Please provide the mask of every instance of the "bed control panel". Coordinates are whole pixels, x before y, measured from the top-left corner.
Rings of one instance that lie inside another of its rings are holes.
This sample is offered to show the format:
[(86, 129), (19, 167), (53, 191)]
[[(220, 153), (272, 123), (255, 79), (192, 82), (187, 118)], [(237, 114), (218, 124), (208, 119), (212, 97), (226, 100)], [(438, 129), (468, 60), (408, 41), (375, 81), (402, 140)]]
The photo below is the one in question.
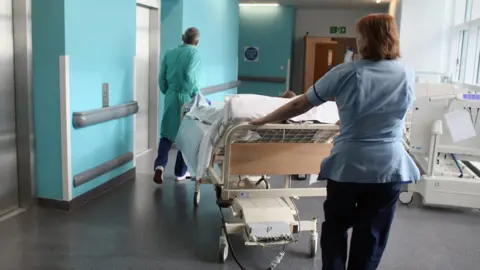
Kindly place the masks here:
[(480, 94), (475, 94), (472, 93), (468, 94), (463, 94), (462, 97), (463, 100), (475, 100), (480, 101)]
[(293, 241), (293, 237), (290, 224), (283, 222), (261, 222), (257, 223), (250, 223), (246, 226), (248, 237), (251, 242), (262, 243), (270, 243), (284, 241), (289, 241), (287, 242)]

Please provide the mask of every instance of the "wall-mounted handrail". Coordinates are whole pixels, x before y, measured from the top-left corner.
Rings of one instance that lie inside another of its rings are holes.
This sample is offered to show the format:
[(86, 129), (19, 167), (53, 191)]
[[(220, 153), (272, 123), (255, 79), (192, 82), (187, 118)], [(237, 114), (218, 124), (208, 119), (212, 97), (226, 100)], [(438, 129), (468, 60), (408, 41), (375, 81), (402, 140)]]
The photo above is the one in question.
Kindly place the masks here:
[[(75, 128), (81, 128), (105, 122), (116, 119), (122, 118), (137, 113), (139, 109), (138, 103), (135, 101), (131, 101), (131, 102), (124, 104), (102, 108), (84, 112), (73, 112), (73, 119), (72, 123)], [(227, 90), (238, 87), (242, 82), (238, 80), (222, 84), (203, 88), (201, 91), (204, 95), (212, 94)]]
[(201, 91), (203, 95), (208, 95), (224, 91), (238, 87), (241, 83), (242, 82), (238, 80), (236, 81), (229, 82), (222, 84), (216, 85), (208, 87), (202, 88)]
[(89, 182), (104, 174), (109, 172), (129, 162), (133, 161), (134, 156), (132, 152), (129, 152), (124, 154), (109, 161), (103, 163), (95, 167), (78, 174), (73, 177), (73, 187), (77, 187), (84, 184)]
[(129, 116), (134, 114), (138, 112), (139, 108), (137, 101), (132, 101), (127, 103), (115, 106), (112, 106), (93, 110), (84, 112), (73, 112), (73, 119), (72, 123), (75, 128), (81, 128), (121, 118)]
[(285, 83), (286, 81), (286, 79), (281, 77), (270, 77), (252, 76), (239, 76), (238, 79), (242, 81), (254, 82), (273, 83)]

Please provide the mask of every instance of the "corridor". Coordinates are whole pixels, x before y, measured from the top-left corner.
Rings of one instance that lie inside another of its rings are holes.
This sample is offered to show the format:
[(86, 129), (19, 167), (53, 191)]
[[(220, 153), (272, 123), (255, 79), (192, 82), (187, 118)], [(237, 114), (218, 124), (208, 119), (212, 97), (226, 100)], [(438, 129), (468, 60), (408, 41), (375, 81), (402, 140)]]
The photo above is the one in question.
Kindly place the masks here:
[[(175, 184), (172, 176), (173, 167), (167, 168), (166, 184), (161, 189), (151, 182), (152, 175), (149, 171), (151, 157), (146, 156), (138, 165), (137, 178), (120, 186), (96, 200), (77, 210), (66, 212), (35, 207), (22, 214), (0, 223), (0, 269), (40, 269), (119, 270), (136, 269), (203, 270), (238, 269), (231, 256), (225, 266), (217, 262), (218, 239), (220, 231), (220, 216), (212, 186), (202, 186), (202, 195), (199, 209), (193, 208), (193, 183), (188, 182)], [(480, 262), (479, 211), (442, 210), (425, 208), (417, 203), (408, 207), (399, 205), (392, 230), (391, 241), (379, 269), (394, 270), (476, 270)], [(321, 266), (320, 256), (313, 260), (307, 258), (307, 235), (303, 234), (300, 242), (287, 247), (287, 253), (278, 269), (318, 270)], [(265, 269), (277, 254), (279, 249), (245, 248), (239, 237), (232, 237), (239, 259), (251, 269)], [(298, 201), (301, 218), (318, 217), (323, 220), (322, 198), (309, 198)], [(176, 156), (172, 152), (171, 161)]]

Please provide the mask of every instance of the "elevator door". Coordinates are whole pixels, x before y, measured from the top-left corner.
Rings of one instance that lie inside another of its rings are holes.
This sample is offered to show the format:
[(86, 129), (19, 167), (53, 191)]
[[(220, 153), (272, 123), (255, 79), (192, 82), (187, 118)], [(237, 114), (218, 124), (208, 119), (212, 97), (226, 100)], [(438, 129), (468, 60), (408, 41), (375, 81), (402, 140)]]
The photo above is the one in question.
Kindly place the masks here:
[(150, 11), (148, 8), (137, 6), (136, 14), (137, 18), (136, 37), (136, 98), (139, 106), (139, 110), (136, 117), (135, 143), (136, 147), (135, 152), (139, 154), (149, 149), (148, 141), (149, 127), (149, 85), (150, 75), (149, 77), (150, 69), (150, 48), (149, 44), (150, 32), (149, 25), (150, 27)]
[(12, 0), (0, 0), (0, 215), (4, 214), (17, 208), (18, 206), (18, 188), (17, 165), (15, 110), (14, 67), (13, 34), (12, 5)]

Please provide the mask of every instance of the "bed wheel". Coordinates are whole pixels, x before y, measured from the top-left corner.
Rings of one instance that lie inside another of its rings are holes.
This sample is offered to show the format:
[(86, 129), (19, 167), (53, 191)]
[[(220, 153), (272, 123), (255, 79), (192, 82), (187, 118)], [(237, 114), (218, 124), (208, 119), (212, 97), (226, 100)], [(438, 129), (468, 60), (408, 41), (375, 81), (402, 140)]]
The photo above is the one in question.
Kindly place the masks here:
[(413, 200), (413, 192), (411, 192), (407, 190), (403, 191), (399, 194), (399, 200), (401, 204), (405, 205), (409, 205)]
[(316, 232), (314, 232), (310, 234), (309, 245), (309, 256), (310, 258), (314, 258), (316, 256), (318, 249), (318, 233)]
[(194, 206), (197, 207), (199, 205), (200, 201), (200, 192), (194, 192), (194, 200), (193, 198)]
[(215, 191), (217, 200), (220, 199), (221, 199), (222, 188), (221, 185), (216, 184), (214, 188), (215, 188)]
[(229, 249), (228, 243), (226, 240), (225, 236), (221, 236), (220, 239), (220, 243), (218, 253), (218, 259), (220, 263), (225, 263), (228, 257)]

